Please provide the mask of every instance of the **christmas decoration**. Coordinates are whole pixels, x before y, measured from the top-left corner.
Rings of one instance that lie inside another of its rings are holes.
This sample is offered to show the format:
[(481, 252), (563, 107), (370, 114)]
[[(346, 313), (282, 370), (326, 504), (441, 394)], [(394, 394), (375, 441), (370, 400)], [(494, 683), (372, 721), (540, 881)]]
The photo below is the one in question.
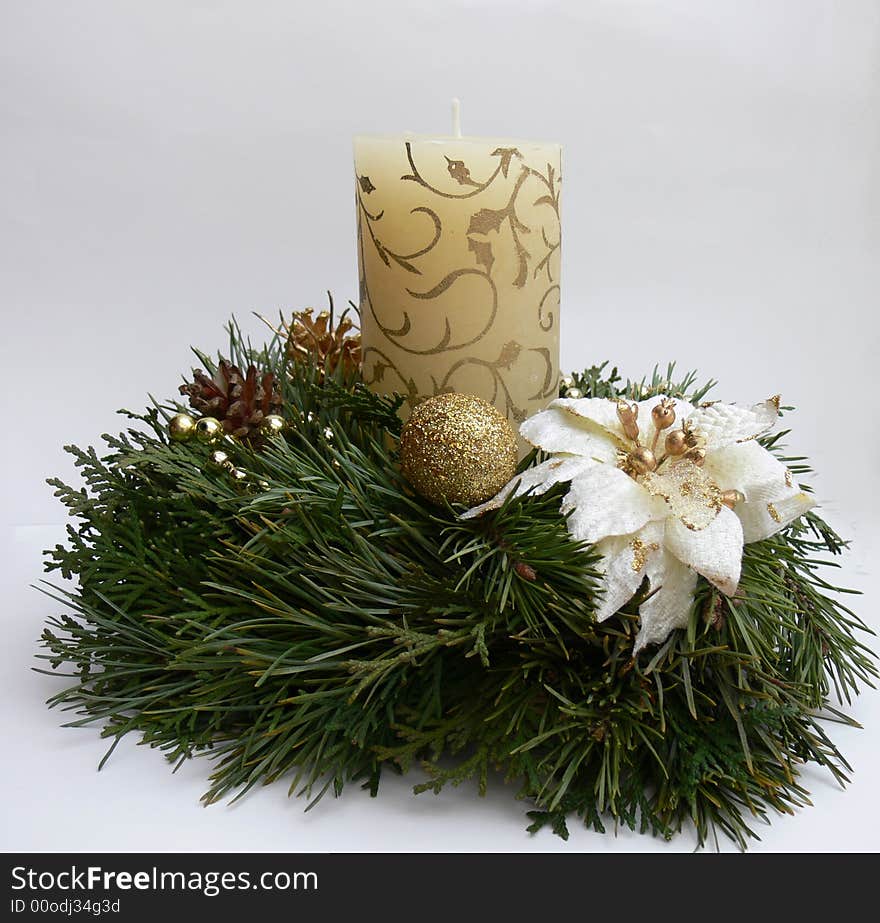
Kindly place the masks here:
[(262, 420), (260, 427), (261, 431), (264, 435), (271, 436), (275, 436), (281, 433), (284, 428), (285, 423), (283, 417), (277, 414), (270, 414)]
[(498, 507), (513, 493), (540, 495), (562, 481), (572, 484), (561, 505), (572, 538), (589, 543), (602, 557), (603, 597), (595, 612), (598, 622), (608, 619), (636, 594), (645, 579), (651, 592), (640, 604), (641, 627), (634, 650), (665, 640), (673, 629), (686, 627), (694, 604), (698, 573), (729, 597), (735, 594), (739, 583), (744, 543), (770, 538), (816, 504), (797, 485), (790, 470), (756, 440), (774, 425), (779, 411), (778, 397), (749, 409), (715, 402), (696, 408), (685, 400), (659, 395), (638, 403), (607, 399), (561, 399), (523, 423), (520, 430), (525, 440), (552, 456), (508, 484), (495, 498), (465, 514), (467, 518)]
[(224, 469), (231, 468), (232, 464), (227, 453), (225, 451), (217, 449), (210, 453), (209, 460), (210, 464), (219, 469)]
[(229, 475), (232, 480), (240, 484), (247, 480), (248, 474), (245, 470), (237, 467), (232, 467), (229, 472)]
[(313, 308), (295, 312), (283, 329), (287, 340), (287, 354), (296, 361), (304, 361), (323, 371), (334, 372), (340, 365), (346, 375), (358, 374), (361, 361), (361, 342), (359, 332), (352, 333), (356, 328), (346, 311), (337, 321), (334, 316), (332, 297), (329, 311), (322, 311), (313, 318)]
[(190, 414), (180, 412), (172, 416), (168, 423), (168, 429), (171, 439), (178, 442), (184, 442), (195, 436), (196, 426), (196, 421)]
[[(222, 357), (215, 369), (211, 368), (208, 373), (199, 369), (193, 369), (194, 381), (180, 386), (180, 393), (188, 396), (192, 408), (205, 415), (202, 420), (214, 420), (224, 432), (241, 439), (251, 439), (260, 434), (260, 427), (265, 417), (276, 414), (280, 408), (281, 398), (275, 373), (271, 371), (260, 372), (255, 364), (249, 362), (246, 372)], [(210, 441), (217, 436), (213, 423), (204, 422), (202, 429), (204, 437)]]
[[(720, 831), (745, 848), (753, 823), (809, 803), (801, 770), (811, 762), (844, 784), (850, 770), (821, 716), (855, 726), (846, 703), (878, 674), (860, 622), (828, 576), (847, 546), (811, 505), (804, 460), (786, 457), (776, 432), (777, 400), (749, 408), (706, 403), (707, 389), (671, 369), (636, 383), (601, 365), (573, 375), (560, 388), (584, 397), (563, 399), (525, 423), (522, 433), (550, 457), (531, 454), (514, 474), (513, 434), (467, 396), (441, 395), (416, 410), (401, 437), (400, 399), (373, 394), (347, 365), (310, 352), (291, 361), (285, 328), (260, 350), (250, 349), (233, 326), (225, 365), (201, 357), (207, 371), (186, 389), (195, 411), (219, 420), (227, 437), (218, 445), (193, 439), (196, 422), (173, 401), (127, 416), (127, 429), (102, 450), (70, 448), (86, 487), (50, 482), (78, 524), (48, 556), (47, 569), (66, 578), (64, 587), (49, 590), (62, 609), (43, 631), (43, 664), (66, 677), (51, 703), (72, 714), (72, 725), (99, 724), (112, 746), (131, 732), (178, 764), (205, 753), (213, 762), (206, 804), (237, 796), (282, 777), (312, 802), (355, 781), (377, 794), (384, 771), (422, 767), (416, 791), (436, 791), (474, 777), (482, 790), (501, 777), (517, 781), (535, 832), (545, 826), (565, 837), (572, 817), (601, 832), (609, 822), (667, 838), (691, 828), (701, 844)], [(504, 494), (467, 519), (461, 515), (496, 492)], [(446, 502), (439, 506), (412, 492), (421, 480), (424, 492)]]
[(419, 494), (433, 503), (476, 503), (492, 495), (512, 476), (516, 468), (517, 451), (515, 434), (507, 420), (494, 406), (477, 397), (450, 392), (437, 395), (416, 406), (402, 430), (400, 441), (400, 459), (402, 471)]
[(196, 422), (195, 429), (196, 436), (198, 440), (204, 443), (209, 443), (217, 441), (223, 433), (223, 427), (217, 419), (212, 417), (203, 417)]

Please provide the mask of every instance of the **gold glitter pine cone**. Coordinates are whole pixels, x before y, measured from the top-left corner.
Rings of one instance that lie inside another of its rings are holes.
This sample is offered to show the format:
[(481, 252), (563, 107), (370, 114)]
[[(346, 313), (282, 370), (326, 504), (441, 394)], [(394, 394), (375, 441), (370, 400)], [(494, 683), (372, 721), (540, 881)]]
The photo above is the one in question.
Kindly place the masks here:
[(345, 312), (335, 323), (330, 311), (322, 311), (313, 317), (313, 308), (295, 312), (284, 328), (287, 338), (287, 353), (295, 361), (310, 361), (320, 368), (326, 367), (332, 373), (340, 364), (348, 374), (359, 370), (361, 361), (361, 340), (360, 333)]
[(456, 393), (443, 393), (428, 399), (416, 406), (402, 430), (399, 447), (401, 470), (417, 493), (434, 504), (460, 503), (470, 506), (483, 502), (493, 496), (514, 476), (517, 463), (516, 435), (508, 420), (490, 403), (474, 396)]

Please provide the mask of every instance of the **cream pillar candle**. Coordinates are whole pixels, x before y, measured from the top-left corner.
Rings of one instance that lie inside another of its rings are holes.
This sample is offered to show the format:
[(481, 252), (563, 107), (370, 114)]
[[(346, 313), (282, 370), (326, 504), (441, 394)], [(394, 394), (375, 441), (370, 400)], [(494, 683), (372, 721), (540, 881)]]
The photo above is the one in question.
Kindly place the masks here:
[(354, 139), (364, 381), (382, 394), (397, 391), (405, 396), (404, 416), (417, 402), (443, 391), (477, 394), (495, 404), (515, 425), (556, 397), (558, 387), (560, 232), (560, 147), (556, 144), (456, 136), (364, 136)]

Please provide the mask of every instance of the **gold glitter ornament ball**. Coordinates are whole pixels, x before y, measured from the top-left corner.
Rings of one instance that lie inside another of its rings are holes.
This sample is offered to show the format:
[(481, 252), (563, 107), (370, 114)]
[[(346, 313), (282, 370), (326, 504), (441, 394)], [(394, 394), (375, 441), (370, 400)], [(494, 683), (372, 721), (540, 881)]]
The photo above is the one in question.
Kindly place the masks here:
[(445, 502), (475, 505), (492, 497), (514, 477), (517, 463), (516, 434), (507, 419), (490, 403), (474, 396), (456, 393), (445, 393), (432, 397), (417, 405), (402, 429), (399, 448), (402, 472), (416, 491), (429, 501), (441, 505)]

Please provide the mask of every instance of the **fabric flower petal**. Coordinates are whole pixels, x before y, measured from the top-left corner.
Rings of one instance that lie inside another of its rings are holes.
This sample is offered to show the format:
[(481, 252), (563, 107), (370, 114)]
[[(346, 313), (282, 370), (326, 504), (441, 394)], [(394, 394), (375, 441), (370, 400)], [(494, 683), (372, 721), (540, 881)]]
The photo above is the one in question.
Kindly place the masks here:
[(598, 542), (595, 548), (603, 554), (599, 567), (603, 574), (602, 596), (596, 611), (596, 619), (600, 622), (607, 620), (635, 595), (648, 571), (649, 562), (660, 554), (663, 531), (663, 523), (653, 522), (634, 535), (618, 536), (608, 538)]
[(743, 528), (737, 515), (725, 506), (707, 527), (699, 531), (692, 530), (677, 519), (668, 519), (665, 534), (665, 546), (679, 561), (695, 570), (727, 595), (734, 595), (740, 580), (743, 546)]
[(554, 406), (529, 418), (520, 426), (520, 435), (533, 446), (549, 453), (561, 453), (584, 456), (603, 462), (613, 463), (616, 457), (617, 446), (609, 433), (587, 420)]
[(686, 628), (693, 608), (697, 577), (697, 573), (664, 550), (650, 558), (647, 570), (652, 594), (639, 606), (640, 626), (634, 648), (635, 655), (648, 644), (662, 643), (675, 628)]
[(664, 467), (658, 472), (650, 472), (643, 476), (642, 482), (647, 490), (653, 495), (662, 498), (668, 505), (668, 512), (679, 519), (691, 529), (701, 530), (712, 522), (722, 507), (721, 493), (717, 485), (702, 468), (685, 459)]
[(583, 421), (588, 421), (619, 443), (624, 443), (625, 437), (617, 412), (618, 401), (605, 398), (588, 398), (572, 399), (562, 398), (553, 401), (549, 407), (561, 410), (570, 415)]
[(752, 441), (726, 446), (708, 454), (703, 467), (705, 472), (715, 481), (722, 490), (737, 489), (747, 497), (757, 500), (769, 500), (782, 495), (794, 486), (792, 476), (784, 464), (758, 442)]
[(596, 463), (589, 459), (578, 456), (562, 456), (558, 455), (517, 475), (494, 497), (483, 503), (470, 509), (461, 515), (460, 519), (471, 519), (488, 511), (500, 508), (508, 497), (513, 493), (518, 496), (531, 491), (536, 496), (545, 493), (556, 484), (568, 481)]
[(561, 510), (563, 514), (571, 513), (568, 522), (569, 531), (575, 539), (595, 543), (608, 536), (633, 534), (651, 520), (664, 518), (667, 514), (665, 502), (659, 498), (653, 497), (640, 485), (621, 470), (608, 464), (594, 464), (585, 468), (572, 479), (572, 486), (562, 503)]
[(702, 407), (698, 407), (689, 418), (690, 427), (703, 435), (707, 451), (738, 443), (743, 443), (753, 439), (772, 428), (778, 418), (779, 408), (778, 398), (774, 398), (748, 408), (718, 402)]
[(810, 495), (793, 487), (786, 495), (770, 501), (748, 501), (738, 504), (735, 511), (741, 522), (745, 542), (749, 543), (765, 539), (780, 531), (800, 516), (816, 506), (816, 500)]
[(721, 489), (737, 489), (744, 495), (744, 502), (737, 504), (734, 510), (742, 521), (745, 543), (762, 540), (776, 533), (816, 505), (815, 500), (800, 489), (787, 467), (759, 443), (753, 441), (742, 444), (729, 446), (709, 454), (703, 468), (718, 484)]

